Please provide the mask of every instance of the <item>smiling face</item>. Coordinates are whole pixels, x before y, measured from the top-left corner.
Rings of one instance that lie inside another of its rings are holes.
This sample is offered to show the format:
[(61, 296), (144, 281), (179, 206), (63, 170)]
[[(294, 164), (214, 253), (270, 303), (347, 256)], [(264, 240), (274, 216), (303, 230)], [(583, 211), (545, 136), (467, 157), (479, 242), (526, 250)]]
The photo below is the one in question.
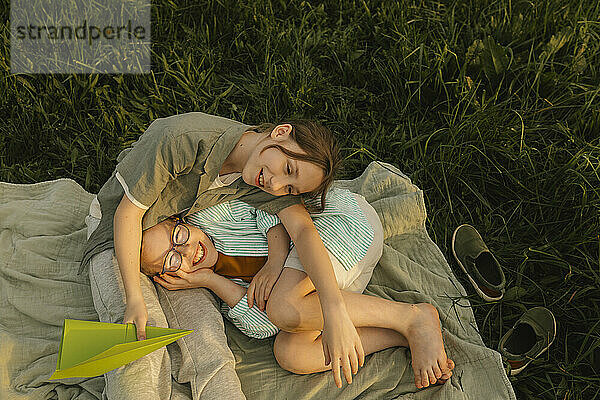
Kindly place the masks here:
[[(141, 258), (142, 272), (150, 276), (160, 273), (166, 256), (172, 247), (171, 236), (176, 222), (172, 219), (168, 219), (142, 232), (142, 243)], [(181, 224), (186, 226), (189, 230), (190, 234), (189, 238), (185, 244), (175, 246), (175, 248), (182, 256), (181, 270), (189, 273), (201, 268), (212, 268), (216, 263), (218, 254), (210, 238), (200, 229), (188, 224)]]
[(250, 155), (242, 171), (242, 178), (248, 184), (259, 188), (273, 195), (278, 196), (289, 194), (298, 194), (311, 192), (319, 186), (324, 178), (324, 172), (319, 166), (307, 161), (295, 159), (287, 155), (277, 148), (266, 148), (270, 145), (277, 144), (292, 152), (306, 154), (302, 149), (289, 135), (292, 129), (291, 124), (283, 124), (275, 127), (270, 134), (260, 141)]

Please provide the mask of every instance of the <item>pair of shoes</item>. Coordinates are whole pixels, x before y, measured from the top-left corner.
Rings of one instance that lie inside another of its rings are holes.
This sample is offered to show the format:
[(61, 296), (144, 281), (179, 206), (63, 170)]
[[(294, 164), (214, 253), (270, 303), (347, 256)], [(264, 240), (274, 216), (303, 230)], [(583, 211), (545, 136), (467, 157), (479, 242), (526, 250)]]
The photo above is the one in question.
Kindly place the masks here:
[(452, 239), (452, 251), (457, 262), (466, 275), (480, 297), (487, 301), (493, 301), (500, 300), (503, 296), (505, 292), (506, 279), (501, 267), (497, 260), (488, 248), (475, 228), (468, 224), (463, 224), (455, 229)]
[[(534, 307), (524, 313), (514, 325), (502, 338), (499, 343), (498, 349), (503, 359), (508, 365), (511, 377), (517, 375), (532, 361), (549, 348), (556, 336), (556, 320), (551, 311), (543, 307)], [(505, 276), (498, 262), (488, 248), (475, 228), (468, 224), (464, 224), (455, 229), (452, 239), (452, 250), (456, 260), (479, 295), (486, 301), (500, 300), (504, 296), (506, 281)]]
[(551, 311), (544, 307), (535, 307), (526, 311), (506, 334), (502, 337), (497, 348), (510, 368), (510, 375), (514, 376), (521, 372), (528, 364), (548, 349), (553, 342), (556, 336), (556, 321)]

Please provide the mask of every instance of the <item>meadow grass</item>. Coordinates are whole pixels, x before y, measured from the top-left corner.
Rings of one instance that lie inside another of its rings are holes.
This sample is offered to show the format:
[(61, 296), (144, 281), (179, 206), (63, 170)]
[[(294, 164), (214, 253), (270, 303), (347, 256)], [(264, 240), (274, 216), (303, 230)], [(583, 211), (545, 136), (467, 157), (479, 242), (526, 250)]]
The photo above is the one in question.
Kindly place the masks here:
[[(193, 1), (155, 0), (152, 11), (152, 74), (139, 75), (10, 75), (9, 5), (0, 6), (3, 23), (0, 29), (0, 180), (27, 183), (65, 177), (74, 179), (89, 191), (96, 193), (114, 169), (118, 152), (132, 143), (155, 118), (191, 111), (213, 113), (251, 124), (297, 116), (320, 119), (338, 135), (346, 162), (342, 178), (356, 177), (373, 159), (398, 165), (425, 193), (428, 214), (427, 229), (467, 289), (485, 343), (492, 349), (525, 309), (542, 304), (553, 311), (558, 321), (558, 336), (551, 349), (511, 381), (519, 399), (600, 399), (600, 78), (600, 4), (596, 1), (556, 0), (534, 1), (506, 0), (443, 1), (331, 1), (321, 5), (305, 2), (265, 1)], [(478, 298), (453, 261), (448, 245), (454, 228), (464, 222), (476, 227), (505, 269), (509, 288), (502, 302), (485, 303)]]

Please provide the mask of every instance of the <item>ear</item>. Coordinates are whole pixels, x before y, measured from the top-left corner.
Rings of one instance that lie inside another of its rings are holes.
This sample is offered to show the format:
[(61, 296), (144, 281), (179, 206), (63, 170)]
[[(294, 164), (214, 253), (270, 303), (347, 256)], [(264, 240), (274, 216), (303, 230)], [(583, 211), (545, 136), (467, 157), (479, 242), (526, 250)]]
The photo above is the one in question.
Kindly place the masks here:
[(270, 135), (272, 139), (282, 141), (284, 141), (288, 139), (290, 134), (292, 130), (292, 128), (291, 124), (280, 124), (282, 125), (277, 125), (272, 131)]

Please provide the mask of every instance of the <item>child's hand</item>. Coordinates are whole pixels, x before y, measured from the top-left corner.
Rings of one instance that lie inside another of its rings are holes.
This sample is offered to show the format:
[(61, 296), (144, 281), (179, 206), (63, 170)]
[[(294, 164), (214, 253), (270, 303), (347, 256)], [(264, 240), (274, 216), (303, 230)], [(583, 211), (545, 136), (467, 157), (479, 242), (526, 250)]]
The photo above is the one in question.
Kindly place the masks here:
[(276, 264), (268, 261), (265, 264), (253, 278), (247, 290), (247, 295), (248, 305), (251, 309), (255, 299), (260, 310), (264, 311), (266, 303), (274, 285), (279, 277), (283, 269), (283, 265), (279, 263)]
[(168, 274), (164, 274), (153, 278), (154, 281), (169, 290), (174, 290), (194, 288), (205, 287), (209, 285), (210, 280), (214, 274), (213, 270), (209, 268), (201, 268), (190, 273), (186, 273), (180, 269), (174, 273), (176, 275)]
[(137, 340), (145, 340), (146, 336), (145, 329), (148, 317), (147, 309), (143, 298), (140, 298), (136, 300), (132, 300), (128, 301), (126, 305), (126, 309), (124, 315), (123, 324), (132, 323), (136, 326)]
[(335, 383), (338, 388), (342, 388), (342, 377), (340, 373), (340, 367), (342, 368), (343, 374), (348, 384), (352, 384), (352, 375), (358, 373), (358, 368), (363, 366), (365, 356), (361, 340), (344, 306), (338, 312), (334, 311), (326, 317), (324, 315), (324, 321), (322, 335), (322, 344), (325, 357), (325, 365), (331, 364)]

